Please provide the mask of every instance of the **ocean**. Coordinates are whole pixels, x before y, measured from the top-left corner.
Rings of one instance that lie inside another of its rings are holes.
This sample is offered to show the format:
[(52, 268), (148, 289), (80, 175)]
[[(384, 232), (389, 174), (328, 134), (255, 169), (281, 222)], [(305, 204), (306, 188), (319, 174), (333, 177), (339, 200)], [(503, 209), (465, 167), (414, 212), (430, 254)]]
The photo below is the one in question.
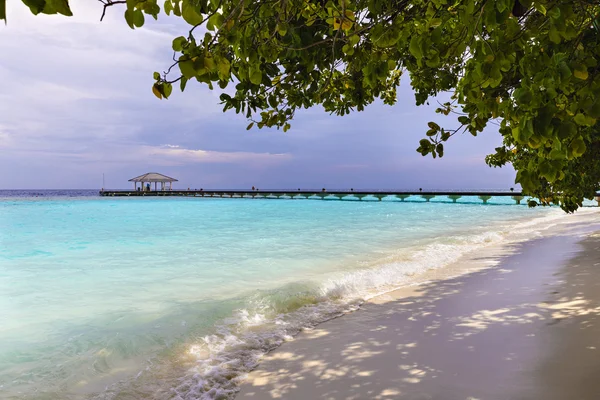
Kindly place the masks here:
[(472, 250), (505, 241), (517, 233), (534, 235), (542, 227), (564, 216), (558, 208), (528, 208), (509, 199), (492, 198), (487, 206), (476, 198), (464, 198), (455, 205), (442, 196), (427, 203), (417, 197), (407, 201), (351, 201), (191, 198), (100, 198), (95, 191), (0, 191), (0, 391), (2, 399), (224, 399), (234, 397), (237, 383), (266, 353), (303, 329), (356, 308), (363, 300), (413, 281), (421, 272), (446, 266)]

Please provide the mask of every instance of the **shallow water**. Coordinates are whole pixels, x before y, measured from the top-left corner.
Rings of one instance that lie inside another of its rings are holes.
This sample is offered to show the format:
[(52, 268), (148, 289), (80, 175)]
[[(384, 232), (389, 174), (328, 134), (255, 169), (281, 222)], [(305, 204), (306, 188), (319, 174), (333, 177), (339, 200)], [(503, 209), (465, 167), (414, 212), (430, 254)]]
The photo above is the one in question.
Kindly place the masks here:
[[(99, 198), (80, 193), (70, 197), (56, 193), (37, 197), (0, 194), (0, 392), (8, 399), (146, 399), (192, 399), (233, 395), (238, 377), (254, 366), (261, 355), (301, 329), (331, 317), (376, 293), (402, 284), (410, 276), (431, 268), (443, 267), (469, 250), (505, 239), (513, 229), (533, 229), (538, 221), (559, 218), (560, 210), (510, 205), (480, 205), (477, 199), (463, 198), (473, 204), (452, 204), (439, 199), (433, 202), (284, 200), (175, 198)], [(511, 203), (502, 198), (490, 202)]]

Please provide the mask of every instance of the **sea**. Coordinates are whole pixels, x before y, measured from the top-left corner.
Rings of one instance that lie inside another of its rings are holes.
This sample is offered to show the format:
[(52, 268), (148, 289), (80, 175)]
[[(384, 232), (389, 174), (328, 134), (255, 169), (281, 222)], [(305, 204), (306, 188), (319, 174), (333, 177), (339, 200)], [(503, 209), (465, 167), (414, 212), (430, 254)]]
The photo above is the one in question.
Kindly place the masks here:
[(472, 251), (509, 240), (517, 234), (532, 236), (565, 216), (561, 209), (517, 205), (509, 198), (493, 197), (486, 206), (476, 197), (464, 197), (454, 204), (447, 197), (437, 197), (428, 202), (416, 196), (402, 202), (394, 198), (333, 201), (324, 200), (174, 197), (116, 198), (100, 197), (97, 191), (37, 191), (0, 191), (0, 398), (5, 399), (76, 400), (203, 399), (229, 399), (235, 396), (239, 382), (260, 360), (261, 356), (305, 329), (358, 308), (364, 300), (418, 280), (418, 274), (447, 266)]

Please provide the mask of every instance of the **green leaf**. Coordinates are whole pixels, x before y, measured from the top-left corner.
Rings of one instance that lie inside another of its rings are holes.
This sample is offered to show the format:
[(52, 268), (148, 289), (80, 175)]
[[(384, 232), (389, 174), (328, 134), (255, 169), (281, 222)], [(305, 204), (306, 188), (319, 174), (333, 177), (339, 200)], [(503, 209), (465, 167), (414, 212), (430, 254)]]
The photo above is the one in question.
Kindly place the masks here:
[(545, 16), (547, 12), (547, 11), (544, 5), (538, 2), (535, 2), (534, 5), (535, 9), (541, 13)]
[(600, 99), (596, 99), (596, 101), (590, 106), (588, 110), (588, 114), (593, 118), (600, 118)]
[(170, 83), (164, 83), (163, 86), (163, 93), (165, 98), (168, 98), (172, 92), (172, 84)]
[[(220, 29), (223, 23), (224, 19), (222, 15), (218, 13), (217, 13), (210, 17), (208, 23), (214, 28), (212, 29), (208, 29), (210, 30), (216, 30)], [(208, 28), (208, 24), (207, 27)]]
[(134, 13), (130, 9), (126, 9), (124, 15), (126, 21), (130, 28), (133, 29), (135, 28), (134, 21)]
[(261, 71), (259, 70), (261, 69), (255, 69), (250, 71), (250, 75), (249, 76), (250, 82), (256, 85), (260, 85), (262, 82), (262, 78), (263, 76)]
[(557, 20), (555, 19), (559, 19), (561, 14), (560, 9), (558, 6), (552, 6), (549, 11), (548, 9), (547, 15), (551, 18)]
[(508, 7), (508, 0), (496, 0), (496, 6), (497, 10), (501, 13), (505, 11)]
[(183, 49), (183, 48), (188, 42), (186, 38), (182, 36), (179, 36), (173, 40), (172, 45), (173, 50), (177, 52), (181, 52)]
[(44, 8), (46, 5), (46, 1), (44, 0), (22, 0), (24, 4), (28, 6), (33, 14), (36, 15), (42, 12), (43, 12)]
[(162, 95), (160, 90), (158, 84), (154, 84), (152, 87), (152, 91), (155, 96), (160, 99), (162, 99)]
[(427, 123), (429, 124), (428, 125), (430, 129), (438, 131), (440, 128), (440, 126), (436, 123), (432, 121)]
[(46, 0), (46, 5), (45, 9), (49, 6), (52, 8), (53, 12), (51, 12), (52, 14), (57, 13), (67, 16), (71, 16), (73, 15), (70, 9), (69, 5), (68, 0)]
[(582, 137), (580, 136), (579, 136), (571, 142), (570, 146), (570, 150), (571, 150), (574, 157), (579, 157), (585, 153), (586, 149), (586, 145)]
[(412, 55), (418, 60), (420, 60), (423, 56), (422, 52), (421, 51), (421, 47), (419, 39), (419, 37), (415, 35), (411, 38), (409, 46), (409, 50)]
[(188, 0), (184, 0), (182, 7), (181, 14), (182, 18), (189, 24), (193, 26), (201, 24), (204, 20), (203, 16), (199, 13), (193, 3)]
[(589, 75), (586, 67), (582, 65), (580, 65), (573, 71), (573, 75), (577, 78), (583, 80), (587, 80)]
[(578, 125), (586, 126), (588, 121), (585, 115), (581, 113), (579, 113), (575, 115), (574, 120)]
[(166, 14), (169, 15), (173, 9), (173, 5), (171, 1), (172, 0), (165, 0), (163, 8)]
[(153, 74), (153, 78), (156, 80), (159, 80), (160, 79), (160, 75), (159, 72), (154, 72)]
[(436, 146), (436, 150), (439, 156), (439, 157), (443, 157), (444, 151), (444, 147), (442, 143), (438, 143)]
[(145, 19), (144, 20), (144, 15), (142, 11), (138, 9), (137, 9), (133, 11), (133, 21), (132, 21), (136, 28), (137, 26), (138, 28), (143, 26)]
[(434, 27), (433, 28), (440, 26), (442, 23), (442, 22), (441, 18), (434, 18), (432, 19), (431, 19), (429, 23), (430, 23), (430, 27)]
[(250, 123), (246, 128), (246, 130), (250, 130), (254, 125), (254, 122)]
[(6, 23), (6, 0), (0, 0), (0, 20), (4, 20)]
[(217, 66), (217, 70), (219, 75), (219, 78), (223, 80), (227, 80), (230, 76), (230, 63), (228, 59), (224, 57), (220, 57), (218, 60)]
[(180, 61), (179, 63), (179, 67), (182, 74), (185, 78), (189, 79), (196, 76), (196, 71), (194, 67), (194, 63), (190, 60), (186, 60), (184, 61)]
[(554, 25), (551, 25), (549, 30), (548, 34), (550, 41), (556, 44), (560, 44), (562, 39), (558, 31)]
[(183, 92), (185, 89), (188, 79), (182, 76), (180, 80), (180, 90)]

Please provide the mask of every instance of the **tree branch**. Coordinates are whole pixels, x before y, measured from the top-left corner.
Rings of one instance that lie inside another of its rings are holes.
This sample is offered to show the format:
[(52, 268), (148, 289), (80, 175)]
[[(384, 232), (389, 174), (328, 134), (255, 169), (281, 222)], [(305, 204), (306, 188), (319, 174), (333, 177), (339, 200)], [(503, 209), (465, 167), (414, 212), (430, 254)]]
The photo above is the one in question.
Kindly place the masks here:
[(107, 7), (111, 6), (115, 4), (126, 4), (126, 0), (97, 0), (100, 1), (103, 5), (103, 9), (100, 21), (102, 21), (105, 15)]

